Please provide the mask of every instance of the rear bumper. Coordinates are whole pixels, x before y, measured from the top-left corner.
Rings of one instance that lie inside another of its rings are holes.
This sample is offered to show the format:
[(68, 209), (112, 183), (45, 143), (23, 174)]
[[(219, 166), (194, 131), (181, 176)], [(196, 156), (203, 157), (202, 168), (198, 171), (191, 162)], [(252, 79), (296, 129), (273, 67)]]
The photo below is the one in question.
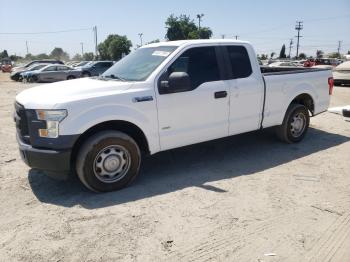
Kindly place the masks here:
[(20, 154), (23, 161), (30, 167), (42, 171), (48, 175), (55, 178), (60, 179), (66, 179), (70, 172), (71, 168), (70, 166), (71, 150), (58, 150), (38, 149), (24, 143), (17, 137), (17, 139), (19, 146)]

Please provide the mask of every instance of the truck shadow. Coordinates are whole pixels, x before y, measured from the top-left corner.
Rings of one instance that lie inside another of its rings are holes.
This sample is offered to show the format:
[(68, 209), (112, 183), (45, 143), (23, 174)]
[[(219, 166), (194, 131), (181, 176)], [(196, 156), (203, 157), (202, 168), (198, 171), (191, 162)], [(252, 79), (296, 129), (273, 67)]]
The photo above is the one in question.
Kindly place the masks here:
[(209, 182), (246, 175), (250, 175), (309, 155), (341, 144), (350, 141), (350, 137), (325, 132), (311, 127), (307, 136), (301, 143), (289, 145), (279, 142), (269, 130), (249, 133), (163, 152), (146, 158), (143, 163), (139, 177), (128, 188), (115, 192), (100, 194), (92, 193), (83, 187), (76, 177), (72, 178), (67, 181), (56, 181), (34, 170), (29, 171), (29, 182), (33, 192), (39, 201), (67, 207), (78, 205), (88, 209), (94, 209), (134, 201), (175, 191), (194, 186), (219, 193), (225, 193), (225, 190), (205, 184)]

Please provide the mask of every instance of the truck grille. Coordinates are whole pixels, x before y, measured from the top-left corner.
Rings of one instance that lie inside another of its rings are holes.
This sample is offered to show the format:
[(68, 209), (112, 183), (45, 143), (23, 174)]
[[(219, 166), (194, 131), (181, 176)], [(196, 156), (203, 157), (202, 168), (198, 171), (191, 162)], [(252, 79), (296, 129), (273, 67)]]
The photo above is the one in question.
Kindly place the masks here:
[(30, 143), (29, 130), (27, 118), (26, 113), (24, 106), (16, 102), (15, 105), (15, 114), (14, 119), (16, 123), (17, 134), (22, 141), (28, 144)]

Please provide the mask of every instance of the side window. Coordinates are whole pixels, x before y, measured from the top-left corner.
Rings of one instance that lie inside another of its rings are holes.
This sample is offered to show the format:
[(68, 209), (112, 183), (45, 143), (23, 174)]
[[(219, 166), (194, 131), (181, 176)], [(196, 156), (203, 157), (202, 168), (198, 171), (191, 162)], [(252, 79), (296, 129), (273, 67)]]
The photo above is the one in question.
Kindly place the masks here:
[(55, 66), (51, 66), (47, 68), (43, 71), (56, 71), (57, 69), (57, 67)]
[(220, 80), (220, 73), (216, 56), (215, 47), (196, 47), (188, 50), (184, 52), (181, 56), (176, 59), (172, 65), (168, 68), (167, 72), (168, 76), (174, 72), (184, 72), (188, 74), (190, 79), (191, 85), (191, 89), (187, 91), (193, 90), (203, 83), (208, 82), (216, 81)]
[(252, 68), (249, 57), (248, 53), (245, 47), (241, 46), (227, 46), (227, 49), (232, 70), (232, 77), (235, 79), (240, 78), (244, 78), (249, 77), (252, 73)]
[(69, 70), (69, 68), (65, 66), (57, 66), (57, 71), (64, 71)]

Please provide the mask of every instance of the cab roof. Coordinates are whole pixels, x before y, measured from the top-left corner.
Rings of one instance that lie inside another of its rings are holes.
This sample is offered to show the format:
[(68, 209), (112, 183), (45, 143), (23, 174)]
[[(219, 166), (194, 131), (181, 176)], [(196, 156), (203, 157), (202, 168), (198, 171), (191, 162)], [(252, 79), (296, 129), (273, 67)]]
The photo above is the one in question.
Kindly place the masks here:
[(231, 39), (197, 39), (195, 40), (185, 40), (169, 41), (154, 43), (142, 46), (141, 48), (148, 47), (170, 46), (184, 46), (194, 44), (221, 44), (238, 43), (245, 44), (249, 43), (248, 41), (244, 41)]

